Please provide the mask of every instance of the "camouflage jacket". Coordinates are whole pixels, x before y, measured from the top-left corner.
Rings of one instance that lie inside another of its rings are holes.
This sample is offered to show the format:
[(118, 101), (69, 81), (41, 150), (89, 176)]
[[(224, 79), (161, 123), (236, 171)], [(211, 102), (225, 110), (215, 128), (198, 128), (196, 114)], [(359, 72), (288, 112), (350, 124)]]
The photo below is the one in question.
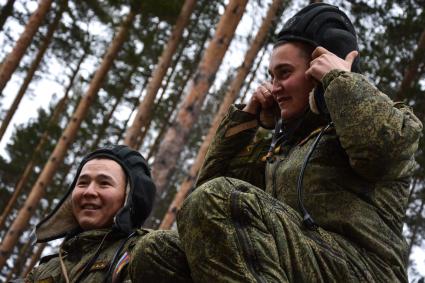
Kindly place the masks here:
[[(306, 168), (303, 182), (304, 194), (304, 205), (320, 227), (334, 234), (336, 239), (342, 245), (348, 241), (356, 246), (364, 261), (383, 272), (390, 268), (401, 281), (406, 281), (406, 244), (402, 234), (402, 228), (409, 191), (410, 178), (415, 165), (414, 156), (422, 130), (422, 124), (407, 106), (392, 101), (373, 86), (362, 75), (334, 70), (326, 75), (322, 82), (325, 89), (325, 99), (334, 125), (333, 129), (325, 133), (312, 155)], [(226, 176), (242, 179), (256, 185), (297, 210), (297, 180), (304, 160), (318, 132), (317, 130), (326, 124), (319, 116), (311, 113), (306, 114), (296, 132), (278, 148), (269, 162), (264, 158), (271, 140), (254, 140), (258, 128), (254, 115), (241, 111), (233, 106), (223, 120), (209, 149), (198, 179), (197, 186), (215, 177)]]
[[(83, 232), (73, 237), (68, 239), (61, 245), (63, 262), (66, 268), (69, 279), (69, 282), (76, 282), (88, 263), (95, 253), (106, 234), (110, 232), (110, 229), (101, 229), (97, 230), (92, 230)], [(113, 258), (123, 239), (113, 234), (107, 236), (101, 249), (100, 253), (89, 269), (87, 275), (83, 276), (78, 282), (103, 282), (105, 276), (109, 268), (110, 263)], [(26, 282), (41, 282), (45, 283), (54, 282), (66, 282), (61, 268), (60, 257), (56, 254), (42, 258), (38, 267), (34, 268), (26, 278)], [(137, 240), (148, 232), (144, 230), (138, 230), (137, 235), (129, 239), (126, 243), (124, 248), (120, 254), (112, 269), (113, 282), (130, 282), (129, 275), (126, 269), (130, 259), (131, 251)]]

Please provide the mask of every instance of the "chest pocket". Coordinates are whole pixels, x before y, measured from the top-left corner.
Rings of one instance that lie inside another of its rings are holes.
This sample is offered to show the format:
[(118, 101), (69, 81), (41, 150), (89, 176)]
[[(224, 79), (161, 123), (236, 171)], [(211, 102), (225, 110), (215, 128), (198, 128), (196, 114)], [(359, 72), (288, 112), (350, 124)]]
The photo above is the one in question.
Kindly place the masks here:
[(59, 260), (57, 256), (46, 256), (48, 257), (43, 257), (40, 261), (40, 265), (33, 270), (34, 278), (34, 282), (39, 283), (61, 282), (61, 276), (60, 265)]
[[(109, 261), (105, 259), (99, 259), (95, 261), (86, 274), (87, 275), (80, 279), (83, 282), (102, 282), (107, 271), (109, 267)], [(81, 270), (79, 273), (82, 272)]]
[[(338, 163), (347, 161), (346, 154), (341, 145), (336, 135), (324, 134), (317, 145), (312, 154), (309, 162), (314, 162), (315, 160), (319, 160), (327, 165), (337, 164)], [(314, 141), (315, 136), (311, 141), (301, 146), (305, 146), (310, 149)]]

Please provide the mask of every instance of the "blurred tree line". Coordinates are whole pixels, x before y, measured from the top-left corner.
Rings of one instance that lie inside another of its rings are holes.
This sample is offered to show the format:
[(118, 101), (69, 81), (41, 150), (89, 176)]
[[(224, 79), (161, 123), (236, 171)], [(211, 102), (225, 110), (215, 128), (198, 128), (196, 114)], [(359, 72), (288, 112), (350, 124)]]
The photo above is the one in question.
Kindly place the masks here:
[[(284, 21), (298, 9), (312, 1), (290, 0), (251, 1), (235, 0), (220, 1), (194, 0), (141, 1), (93, 0), (24, 1), (0, 0), (0, 110), (2, 150), (0, 157), (0, 256), (1, 278), (9, 279), (25, 274), (37, 261), (46, 245), (31, 245), (31, 227), (55, 206), (70, 184), (78, 163), (83, 156), (97, 147), (112, 143), (124, 143), (138, 149), (149, 161), (159, 188), (155, 209), (147, 224), (152, 227), (170, 228), (180, 203), (192, 186), (210, 138), (229, 103), (246, 101), (258, 82), (266, 78), (268, 57), (275, 33)], [(357, 30), (361, 50), (362, 70), (379, 88), (395, 100), (404, 100), (410, 105), (421, 120), (425, 122), (425, 2), (421, 0), (401, 1), (331, 0), (327, 3), (338, 5), (349, 14)], [(409, 246), (409, 254), (424, 245), (425, 231), (425, 147), (423, 138), (417, 156), (418, 165), (412, 184), (404, 232)], [(26, 115), (19, 107), (20, 101), (29, 97), (44, 103), (35, 116), (21, 124), (8, 124), (14, 115)], [(49, 89), (39, 89), (44, 80), (62, 86), (62, 91), (52, 95)], [(410, 257), (411, 281), (419, 276), (415, 261)]]

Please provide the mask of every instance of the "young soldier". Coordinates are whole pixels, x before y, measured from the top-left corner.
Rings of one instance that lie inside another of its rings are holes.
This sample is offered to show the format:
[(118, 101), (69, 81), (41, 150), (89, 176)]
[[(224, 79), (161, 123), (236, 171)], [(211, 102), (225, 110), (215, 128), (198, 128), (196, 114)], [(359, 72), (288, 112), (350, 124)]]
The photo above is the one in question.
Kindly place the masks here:
[[(130, 271), (136, 258), (138, 267), (144, 263), (156, 262), (164, 266), (171, 263), (176, 269), (167, 268), (156, 274), (158, 282), (190, 282), (189, 272), (184, 254), (179, 246), (179, 241), (176, 233), (167, 233), (167, 243), (151, 242), (151, 238), (160, 238), (162, 232), (150, 232), (143, 229), (139, 229), (149, 214), (151, 210), (155, 192), (155, 186), (151, 179), (149, 168), (144, 158), (136, 151), (124, 146), (114, 146), (97, 150), (87, 155), (81, 162), (70, 188), (53, 212), (37, 225), (36, 232), (38, 242), (47, 242), (58, 238), (66, 237), (59, 249), (60, 253), (42, 258), (39, 266), (34, 269), (26, 278), (26, 282), (130, 282)], [(153, 257), (157, 254), (165, 255), (171, 251), (175, 256), (162, 263)], [(143, 272), (134, 273), (134, 280), (143, 278)], [(146, 272), (151, 272), (145, 268)]]
[[(286, 23), (279, 35), (271, 56), (269, 67), (271, 82), (260, 86), (245, 107), (232, 106), (219, 128), (209, 150), (195, 190), (184, 203), (177, 220), (180, 238), (195, 282), (407, 282), (406, 242), (401, 234), (412, 171), (415, 166), (414, 155), (423, 126), (406, 105), (392, 101), (358, 73), (358, 48), (354, 28), (346, 15), (336, 7), (321, 2), (304, 8)], [(267, 122), (260, 117), (273, 115), (277, 106), (278, 120), (267, 157), (260, 155), (263, 149), (252, 143), (259, 124)]]

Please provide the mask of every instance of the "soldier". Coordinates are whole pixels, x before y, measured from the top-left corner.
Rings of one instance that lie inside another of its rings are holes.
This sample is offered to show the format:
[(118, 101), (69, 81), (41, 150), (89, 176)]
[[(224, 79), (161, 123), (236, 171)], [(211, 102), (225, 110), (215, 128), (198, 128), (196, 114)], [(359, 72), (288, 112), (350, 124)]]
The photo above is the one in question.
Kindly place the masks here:
[[(183, 204), (177, 219), (179, 235), (195, 282), (407, 282), (406, 244), (401, 232), (409, 191), (409, 182), (415, 165), (414, 156), (422, 130), (422, 124), (405, 104), (393, 101), (374, 87), (359, 71), (358, 49), (355, 31), (348, 17), (337, 7), (322, 3), (306, 6), (286, 23), (278, 36), (271, 57), (269, 67), (271, 82), (259, 86), (246, 106), (232, 106), (219, 128), (208, 152), (195, 189)], [(262, 144), (252, 143), (259, 125), (270, 126), (269, 119), (276, 111), (279, 116), (267, 155)]]
[[(158, 264), (156, 277), (158, 282), (191, 282), (188, 267), (176, 233), (167, 233), (167, 242), (162, 243), (150, 239), (160, 239), (163, 232), (139, 229), (151, 211), (153, 201), (155, 194), (155, 186), (151, 179), (149, 168), (144, 158), (136, 151), (123, 145), (99, 149), (87, 155), (81, 162), (70, 188), (53, 212), (36, 226), (37, 242), (45, 242), (64, 237), (65, 239), (58, 249), (60, 253), (42, 258), (39, 265), (26, 277), (26, 282), (118, 282), (143, 280), (143, 270), (149, 273), (149, 264), (153, 262)], [(162, 261), (155, 258), (157, 254), (166, 255), (171, 252), (175, 255)], [(142, 267), (141, 271), (132, 272), (136, 258), (138, 268)], [(164, 268), (169, 264), (176, 268)]]

